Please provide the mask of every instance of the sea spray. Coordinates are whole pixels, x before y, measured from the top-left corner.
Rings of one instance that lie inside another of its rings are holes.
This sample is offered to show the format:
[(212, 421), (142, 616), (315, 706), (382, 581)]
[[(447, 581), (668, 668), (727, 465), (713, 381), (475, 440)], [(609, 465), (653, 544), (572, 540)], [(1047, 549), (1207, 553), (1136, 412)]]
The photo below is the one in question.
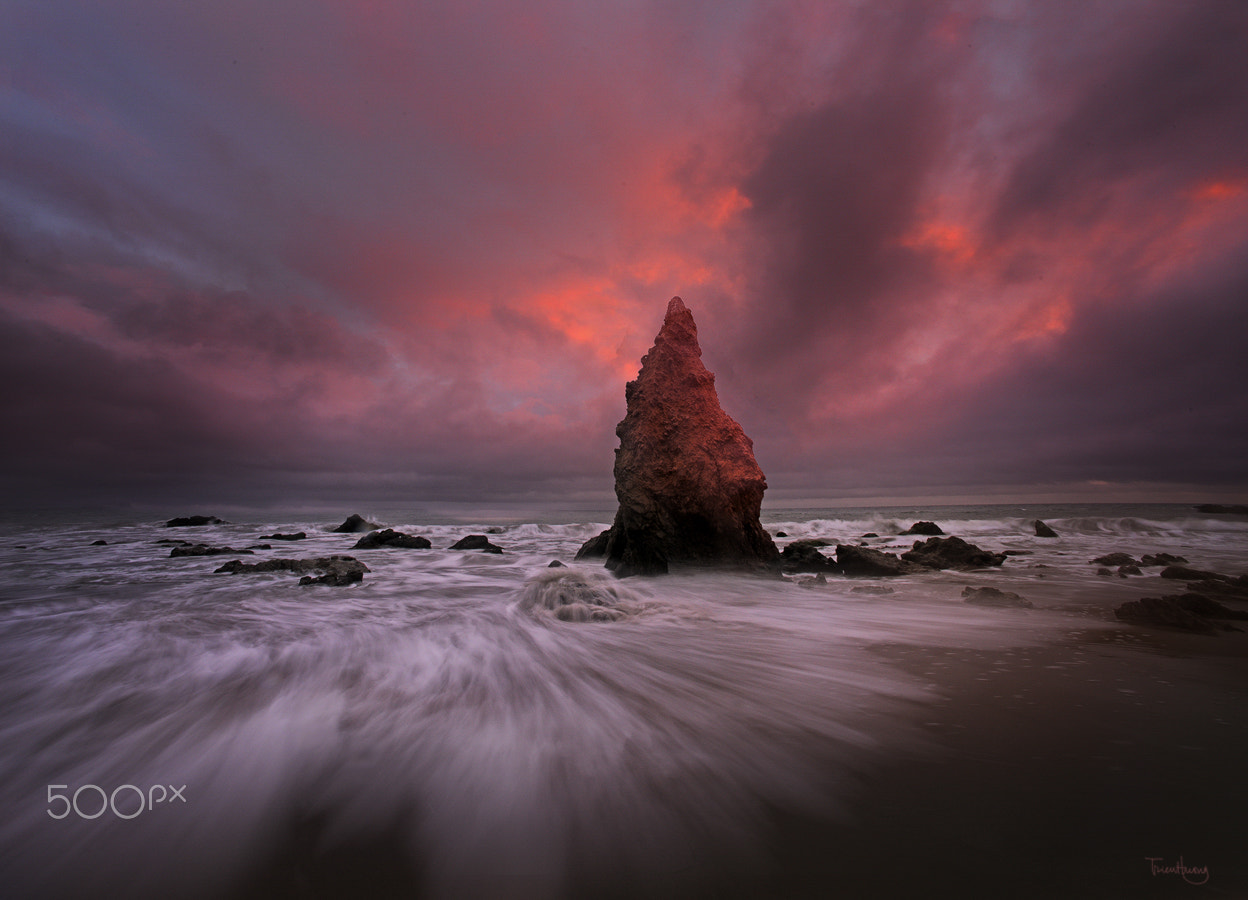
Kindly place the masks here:
[(558, 567), (531, 577), (521, 591), (516, 605), (521, 611), (532, 614), (546, 613), (561, 621), (574, 622), (613, 622), (640, 611), (643, 605), (641, 598), (610, 574), (581, 567), (574, 569)]

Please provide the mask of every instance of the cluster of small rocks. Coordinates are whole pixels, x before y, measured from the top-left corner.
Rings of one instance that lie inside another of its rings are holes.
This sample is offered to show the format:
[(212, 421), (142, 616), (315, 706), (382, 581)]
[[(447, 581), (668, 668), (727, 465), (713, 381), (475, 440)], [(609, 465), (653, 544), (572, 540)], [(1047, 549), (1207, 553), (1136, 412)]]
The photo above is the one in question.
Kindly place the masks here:
[[(281, 558), (249, 563), (235, 559), (216, 569), (215, 573), (230, 574), (288, 572), (301, 575), (299, 583), (303, 585), (320, 584), (344, 586), (360, 582), (369, 568), (351, 555), (332, 555), (299, 559)], [(357, 514), (352, 514), (339, 526), (329, 529), (330, 533), (347, 534), (368, 532), (353, 545), (353, 550), (400, 549), (432, 549), (432, 541), (422, 536), (405, 534), (370, 522)], [(171, 546), (170, 557), (240, 556), (254, 555), (255, 551), (272, 549), (269, 544), (261, 544), (239, 549), (227, 546), (216, 546), (177, 539), (161, 539), (155, 543)], [(496, 554), (504, 554), (503, 548), (492, 543), (486, 535), (472, 534), (462, 538), (447, 548), (454, 550), (476, 550)], [(214, 516), (190, 516), (168, 520), (166, 527), (198, 527), (229, 524)], [(262, 536), (266, 540), (293, 542), (307, 539), (307, 532), (300, 531), (293, 533), (276, 533)]]
[[(911, 549), (899, 555), (861, 545), (835, 544), (835, 559), (822, 553), (819, 548), (832, 546), (832, 542), (821, 539), (801, 539), (790, 542), (780, 553), (781, 569), (786, 573), (835, 574), (858, 577), (887, 577), (913, 574), (925, 571), (950, 569), (963, 570), (1000, 566), (1006, 558), (1005, 554), (984, 550), (956, 536), (944, 537), (931, 536), (925, 541), (915, 541)], [(917, 522), (900, 533), (904, 535), (945, 533), (940, 526), (930, 522)], [(863, 538), (878, 536), (870, 533)]]
[(1178, 563), (1188, 563), (1184, 557), (1161, 552), (1154, 554), (1146, 554), (1138, 560), (1129, 554), (1122, 552), (1113, 552), (1091, 560), (1090, 563), (1100, 566), (1096, 574), (1103, 576), (1111, 576), (1115, 574), (1122, 577), (1143, 575), (1142, 568), (1160, 566), (1172, 566)]
[(1248, 620), (1248, 612), (1227, 607), (1222, 601), (1248, 602), (1248, 575), (1231, 576), (1191, 567), (1183, 557), (1165, 553), (1145, 555), (1138, 562), (1125, 554), (1118, 553), (1099, 558), (1094, 563), (1120, 564), (1120, 572), (1139, 574), (1139, 567), (1162, 566), (1160, 578), (1186, 583), (1187, 593), (1148, 597), (1126, 602), (1115, 609), (1115, 616), (1120, 620), (1138, 625), (1155, 626), (1203, 634), (1241, 630), (1227, 623), (1232, 620)]

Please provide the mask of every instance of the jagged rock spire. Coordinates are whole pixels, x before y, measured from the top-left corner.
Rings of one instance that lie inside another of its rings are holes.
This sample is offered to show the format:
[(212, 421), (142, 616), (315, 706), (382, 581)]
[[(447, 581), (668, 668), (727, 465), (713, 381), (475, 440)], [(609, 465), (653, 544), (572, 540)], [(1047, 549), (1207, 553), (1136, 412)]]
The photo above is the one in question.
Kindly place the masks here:
[(621, 576), (667, 572), (669, 564), (752, 566), (775, 564), (779, 553), (758, 520), (766, 479), (754, 456), (752, 443), (735, 420), (721, 409), (712, 374), (703, 365), (693, 316), (679, 297), (672, 297), (653, 347), (643, 358), (638, 378), (626, 385), (627, 414), (615, 429), (620, 439), (614, 470), (619, 508), (611, 529), (584, 545), (578, 556), (606, 555), (606, 564)]

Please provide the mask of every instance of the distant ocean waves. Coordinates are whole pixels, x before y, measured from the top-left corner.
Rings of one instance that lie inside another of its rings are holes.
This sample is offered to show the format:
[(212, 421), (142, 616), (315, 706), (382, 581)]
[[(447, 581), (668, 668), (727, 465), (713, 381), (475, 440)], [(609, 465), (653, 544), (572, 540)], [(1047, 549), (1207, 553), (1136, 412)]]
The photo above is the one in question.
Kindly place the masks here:
[[(1037, 504), (1024, 506), (1003, 505), (779, 510), (765, 510), (764, 523), (773, 534), (782, 530), (790, 539), (819, 536), (849, 543), (867, 533), (904, 540), (900, 533), (918, 521), (931, 521), (941, 525), (946, 533), (989, 542), (1027, 540), (1035, 536), (1034, 522), (1039, 519), (1054, 529), (1066, 542), (1056, 546), (1064, 550), (1086, 549), (1096, 555), (1124, 549), (1124, 545), (1180, 542), (1198, 555), (1205, 553), (1230, 561), (1226, 554), (1241, 551), (1248, 540), (1248, 517), (1199, 513), (1194, 506), (1183, 504)], [(1052, 546), (1037, 544), (1037, 550)]]

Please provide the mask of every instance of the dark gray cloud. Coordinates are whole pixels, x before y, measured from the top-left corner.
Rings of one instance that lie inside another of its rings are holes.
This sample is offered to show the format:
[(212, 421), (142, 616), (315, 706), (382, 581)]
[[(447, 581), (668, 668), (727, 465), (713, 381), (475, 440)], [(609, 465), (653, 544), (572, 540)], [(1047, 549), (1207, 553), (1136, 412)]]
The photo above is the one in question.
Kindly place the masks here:
[(763, 281), (753, 287), (761, 292), (750, 331), (762, 330), (766, 352), (777, 356), (801, 347), (807, 340), (869, 328), (888, 311), (880, 308), (897, 289), (920, 274), (922, 262), (898, 243), (915, 219), (921, 189), (935, 158), (941, 153), (948, 116), (939, 89), (939, 62), (924, 47), (928, 16), (883, 22), (868, 46), (862, 46), (828, 78), (830, 98), (783, 121), (767, 141), (763, 159), (743, 182), (742, 191), (751, 203), (746, 226), (760, 236)]
[[(6, 494), (29, 501), (47, 500), (98, 486), (108, 491), (166, 490), (182, 480), (193, 481), (215, 473), (244, 468), (251, 462), (248, 411), (222, 407), (212, 395), (160, 360), (124, 361), (103, 348), (50, 327), (5, 316), (0, 319), (0, 377), (7, 387), (0, 402), (0, 414), (6, 423), (2, 440)], [(280, 444), (271, 447), (275, 457), (294, 448)]]
[(1042, 482), (1117, 481), (1140, 482), (1183, 482), (1216, 485), (1242, 481), (1248, 456), (1248, 355), (1243, 352), (1243, 337), (1248, 331), (1248, 265), (1238, 270), (1171, 289), (1161, 295), (1140, 298), (1128, 308), (1086, 307), (1075, 317), (1059, 351), (1021, 357), (1013, 368), (994, 379), (963, 410), (951, 411), (951, 421), (936, 443), (947, 448), (944, 463), (964, 479), (977, 472), (1001, 484), (1031, 479)]
[[(202, 328), (194, 321), (146, 321), (143, 336), (153, 353), (136, 356), (44, 324), (0, 313), (0, 379), (8, 386), (0, 400), (0, 456), (5, 462), (0, 481), (9, 503), (32, 505), (217, 501), (239, 504), (334, 498), (389, 500), (398, 489), (427, 500), (582, 490), (609, 478), (611, 416), (598, 420), (588, 442), (579, 430), (540, 421), (498, 420), (480, 383), (462, 379), (447, 386), (416, 388), (385, 380), (363, 410), (349, 415), (333, 407), (334, 381), (380, 372), (383, 360), (338, 332), (317, 333), (316, 323), (274, 319), (270, 312), (253, 310), (240, 298), (208, 310), (214, 320)], [(288, 377), (283, 369), (248, 367), (248, 356), (262, 357), (270, 368), (281, 363), (298, 366), (295, 384), (268, 384), (263, 379)], [(222, 370), (238, 370), (238, 379), (223, 377)]]
[(1111, 54), (1084, 62), (1085, 69), (1077, 73), (1079, 90), (1066, 113), (1036, 146), (1015, 163), (1008, 183), (998, 199), (990, 233), (1007, 239), (1019, 229), (1067, 228), (1096, 222), (1122, 184), (1130, 191), (1152, 195), (1183, 191), (1205, 180), (1246, 177), (1248, 167), (1248, 56), (1242, 51), (1248, 36), (1248, 7), (1238, 3), (1214, 2), (1176, 5), (1162, 15), (1125, 23), (1123, 28), (1141, 35), (1137, 43), (1110, 46)]

